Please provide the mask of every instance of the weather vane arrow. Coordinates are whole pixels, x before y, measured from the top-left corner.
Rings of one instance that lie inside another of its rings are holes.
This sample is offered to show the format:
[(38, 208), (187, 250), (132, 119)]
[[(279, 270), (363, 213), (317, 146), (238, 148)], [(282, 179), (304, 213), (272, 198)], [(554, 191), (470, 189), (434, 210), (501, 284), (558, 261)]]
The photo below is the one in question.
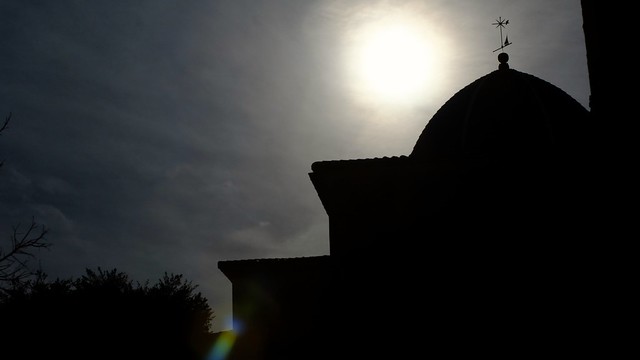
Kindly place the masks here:
[(509, 20), (499, 17), (492, 25), (495, 25), (497, 29), (498, 28), (499, 28), (500, 34), (500, 47), (497, 49), (493, 50), (493, 52), (500, 50), (502, 51), (505, 47), (512, 44), (508, 39), (507, 35), (503, 43), (503, 33), (502, 29), (506, 27), (505, 26), (509, 24)]

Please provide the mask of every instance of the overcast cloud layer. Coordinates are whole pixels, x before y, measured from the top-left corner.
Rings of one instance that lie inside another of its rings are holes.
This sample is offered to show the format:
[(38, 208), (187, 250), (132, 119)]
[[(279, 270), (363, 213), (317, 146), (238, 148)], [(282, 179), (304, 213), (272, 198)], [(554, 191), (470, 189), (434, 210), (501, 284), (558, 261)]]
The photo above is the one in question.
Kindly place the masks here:
[[(139, 280), (160, 278), (164, 272), (181, 273), (198, 285), (217, 314), (215, 329), (225, 329), (231, 309), (231, 285), (216, 267), (219, 260), (322, 255), (328, 253), (328, 219), (307, 175), (314, 161), (408, 155), (422, 129), (441, 105), (459, 89), (496, 68), (497, 31), (491, 24), (499, 16), (512, 20), (509, 27), (511, 67), (557, 84), (587, 108), (589, 90), (579, 1), (281, 1), (172, 1), (166, 0), (112, 1), (39, 1), (5, 0), (0, 3), (0, 115), (14, 114), (9, 129), (0, 136), (0, 158), (6, 161), (0, 172), (0, 232), (7, 239), (12, 225), (34, 219), (50, 228), (51, 250), (38, 254), (43, 268), (52, 278), (82, 275), (85, 268), (116, 268)], [(344, 63), (351, 33), (367, 17), (372, 6), (395, 8), (420, 13), (451, 51), (441, 54), (447, 81), (421, 102), (393, 110), (353, 100)]]

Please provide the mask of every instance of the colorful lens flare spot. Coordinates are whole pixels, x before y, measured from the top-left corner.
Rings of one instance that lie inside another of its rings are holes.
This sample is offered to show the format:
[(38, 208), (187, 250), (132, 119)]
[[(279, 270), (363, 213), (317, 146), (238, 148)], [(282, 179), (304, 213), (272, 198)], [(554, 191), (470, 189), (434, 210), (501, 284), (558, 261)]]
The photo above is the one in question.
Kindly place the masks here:
[(227, 356), (232, 348), (234, 343), (236, 339), (236, 333), (233, 331), (229, 331), (221, 334), (215, 342), (215, 343), (207, 360), (224, 360)]

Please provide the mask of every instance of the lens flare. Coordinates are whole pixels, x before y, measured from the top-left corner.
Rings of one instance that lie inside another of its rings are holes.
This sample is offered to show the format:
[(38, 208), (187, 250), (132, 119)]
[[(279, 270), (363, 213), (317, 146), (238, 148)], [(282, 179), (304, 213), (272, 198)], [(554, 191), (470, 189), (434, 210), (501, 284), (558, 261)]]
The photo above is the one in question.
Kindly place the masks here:
[(222, 333), (215, 342), (209, 355), (207, 360), (222, 360), (226, 359), (234, 344), (236, 339), (237, 335), (234, 331), (228, 331)]

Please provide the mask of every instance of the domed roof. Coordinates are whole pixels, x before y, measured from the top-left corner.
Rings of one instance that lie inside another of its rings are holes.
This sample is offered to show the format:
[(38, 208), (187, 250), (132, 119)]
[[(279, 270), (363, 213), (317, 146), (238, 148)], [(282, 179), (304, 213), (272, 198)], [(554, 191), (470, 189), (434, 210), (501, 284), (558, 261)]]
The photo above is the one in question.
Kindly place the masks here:
[(442, 106), (431, 119), (421, 134), (410, 156), (415, 159), (458, 159), (482, 157), (528, 157), (580, 151), (586, 142), (589, 129), (589, 113), (584, 107), (564, 91), (548, 82), (529, 74), (506, 68), (501, 68), (474, 81), (459, 91)]

